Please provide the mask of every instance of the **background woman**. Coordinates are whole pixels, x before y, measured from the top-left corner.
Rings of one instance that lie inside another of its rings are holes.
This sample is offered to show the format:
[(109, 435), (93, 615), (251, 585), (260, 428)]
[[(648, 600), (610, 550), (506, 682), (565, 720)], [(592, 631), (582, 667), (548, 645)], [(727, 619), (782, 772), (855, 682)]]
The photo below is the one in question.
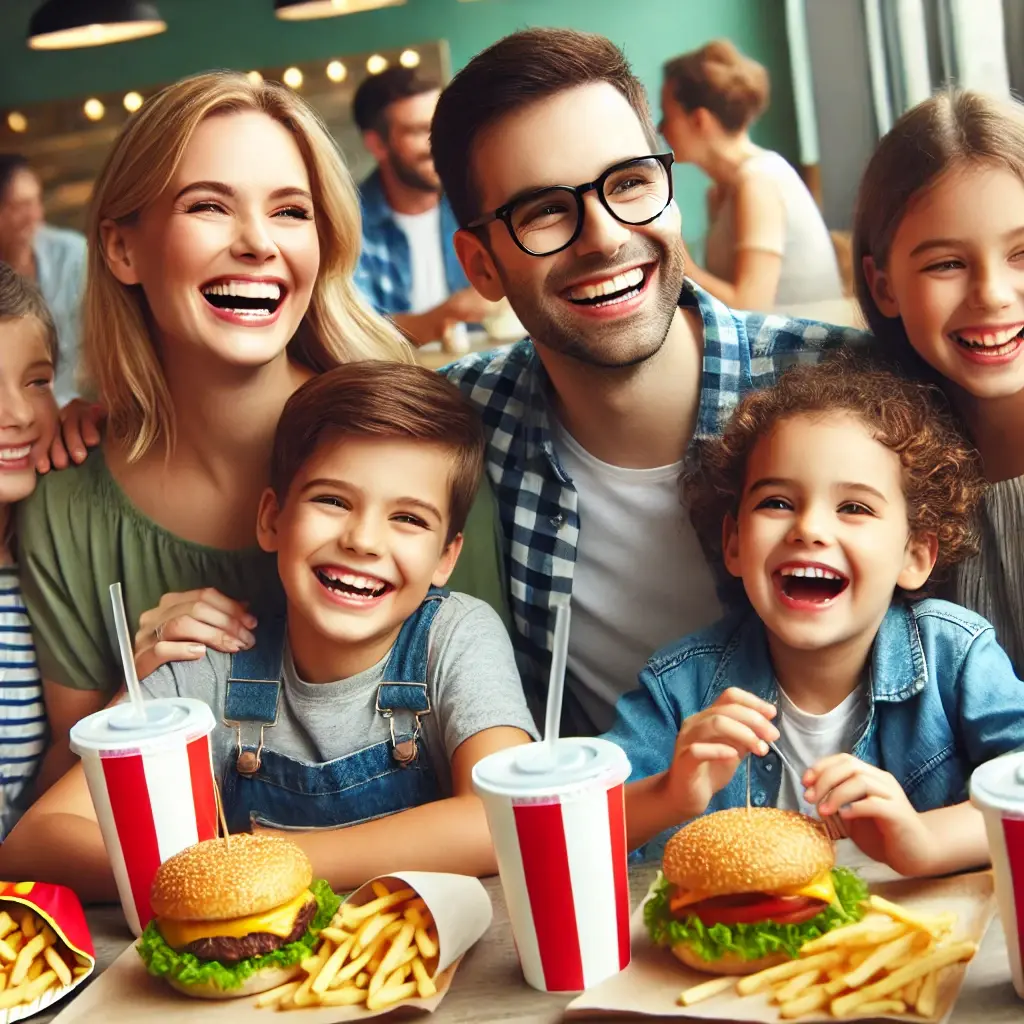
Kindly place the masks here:
[(718, 40), (669, 61), (664, 68), (661, 130), (678, 161), (695, 164), (713, 181), (708, 194), (708, 227), (704, 270), (688, 262), (688, 275), (724, 303), (735, 308), (761, 310), (842, 298), (842, 284), (832, 241), (817, 205), (796, 171), (780, 154), (758, 147), (749, 137), (750, 126), (767, 107), (770, 83), (764, 67), (739, 53), (729, 41)]

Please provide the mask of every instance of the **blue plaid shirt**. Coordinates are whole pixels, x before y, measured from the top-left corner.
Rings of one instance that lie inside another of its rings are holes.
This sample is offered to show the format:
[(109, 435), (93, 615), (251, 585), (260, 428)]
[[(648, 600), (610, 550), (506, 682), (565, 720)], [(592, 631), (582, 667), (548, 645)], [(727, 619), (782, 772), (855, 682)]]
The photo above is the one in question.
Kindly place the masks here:
[[(360, 186), (360, 199), (362, 218), (362, 248), (355, 274), (355, 284), (377, 311), (383, 314), (406, 313), (410, 311), (413, 284), (411, 254), (408, 238), (395, 220), (385, 195), (378, 170), (372, 173)], [(448, 201), (442, 196), (440, 202), (440, 218), (446, 278), (449, 294), (468, 287), (468, 281), (456, 256), (452, 240), (458, 225)]]
[[(529, 339), (505, 349), (470, 355), (442, 369), (480, 411), (487, 436), (487, 469), (498, 501), (506, 571), (509, 580), (516, 655), (527, 696), (535, 713), (544, 706), (554, 626), (551, 598), (555, 594), (571, 594), (580, 528), (577, 493), (555, 452), (552, 439), (546, 373)], [(798, 362), (817, 361), (827, 350), (848, 343), (867, 343), (869, 336), (852, 329), (758, 313), (733, 311), (687, 279), (679, 305), (698, 308), (704, 324), (703, 382), (692, 450), (702, 440), (719, 435), (740, 398), (748, 391), (773, 384), (781, 372)], [(588, 720), (567, 689), (564, 720), (570, 730), (586, 729)]]

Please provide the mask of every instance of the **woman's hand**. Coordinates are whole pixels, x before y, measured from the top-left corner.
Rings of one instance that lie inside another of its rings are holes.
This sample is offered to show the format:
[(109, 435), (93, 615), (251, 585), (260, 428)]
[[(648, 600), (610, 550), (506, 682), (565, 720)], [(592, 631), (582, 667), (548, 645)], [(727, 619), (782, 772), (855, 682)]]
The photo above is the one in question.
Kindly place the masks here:
[(923, 817), (912, 806), (898, 781), (889, 773), (847, 754), (840, 754), (822, 759), (804, 774), (805, 799), (816, 806), (822, 818), (838, 813), (849, 836), (865, 854), (904, 875), (929, 874), (935, 840)]
[(37, 472), (44, 473), (52, 469), (66, 469), (71, 463), (80, 464), (85, 460), (89, 448), (98, 446), (101, 440), (100, 429), (106, 418), (106, 408), (101, 404), (88, 402), (76, 397), (60, 411), (61, 428), (57, 433), (48, 453), (42, 453), (37, 462)]
[(138, 677), (143, 680), (161, 665), (173, 661), (198, 660), (206, 655), (207, 646), (228, 654), (251, 647), (256, 640), (250, 630), (256, 627), (257, 621), (243, 605), (213, 588), (204, 588), (187, 592), (164, 594), (156, 608), (145, 612), (140, 616), (139, 629), (135, 637), (135, 666)]

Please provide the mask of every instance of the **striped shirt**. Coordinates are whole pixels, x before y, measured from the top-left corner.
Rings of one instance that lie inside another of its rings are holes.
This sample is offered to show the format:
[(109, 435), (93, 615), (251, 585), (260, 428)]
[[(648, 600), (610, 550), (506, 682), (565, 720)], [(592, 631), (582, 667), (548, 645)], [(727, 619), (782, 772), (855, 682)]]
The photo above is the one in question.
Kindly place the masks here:
[(30, 624), (21, 591), (17, 567), (0, 565), (0, 839), (6, 836), (28, 805), (30, 790), (46, 745), (47, 729), (41, 682)]

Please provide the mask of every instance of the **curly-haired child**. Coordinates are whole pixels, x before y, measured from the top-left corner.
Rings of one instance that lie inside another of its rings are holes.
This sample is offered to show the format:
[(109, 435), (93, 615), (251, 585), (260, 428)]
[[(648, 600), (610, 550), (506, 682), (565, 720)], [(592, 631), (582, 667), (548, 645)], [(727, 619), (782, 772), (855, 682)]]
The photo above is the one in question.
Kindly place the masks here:
[[(922, 596), (934, 574), (972, 553), (976, 543), (974, 516), (983, 488), (977, 457), (941, 408), (942, 398), (929, 387), (843, 356), (815, 366), (794, 368), (774, 387), (745, 397), (722, 437), (709, 443), (683, 490), (701, 541), (744, 586), (749, 607), (653, 655), (641, 674), (641, 689), (621, 698), (610, 738), (627, 750), (635, 781), (626, 789), (630, 845), (635, 848), (680, 822), (712, 810), (745, 805), (748, 781), (753, 805), (792, 808), (831, 819), (868, 855), (907, 875), (941, 874), (988, 862), (983, 820), (967, 800), (967, 780), (977, 764), (1024, 745), (1024, 689), (988, 622), (959, 606)], [(662, 844), (655, 840), (643, 853), (657, 855)]]

